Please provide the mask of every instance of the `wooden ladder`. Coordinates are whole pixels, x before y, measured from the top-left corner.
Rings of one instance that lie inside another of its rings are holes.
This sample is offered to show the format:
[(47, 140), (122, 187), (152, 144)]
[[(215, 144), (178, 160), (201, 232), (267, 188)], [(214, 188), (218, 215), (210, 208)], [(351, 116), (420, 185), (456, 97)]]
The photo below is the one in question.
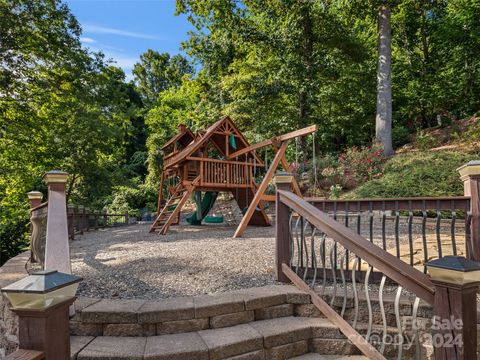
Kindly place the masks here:
[[(194, 190), (195, 186), (184, 186), (180, 183), (170, 197), (161, 211), (158, 215), (150, 229), (150, 232), (157, 232), (163, 235), (165, 235), (172, 224), (178, 224), (180, 216), (181, 210), (188, 199)], [(198, 182), (199, 177), (192, 182), (194, 183)]]

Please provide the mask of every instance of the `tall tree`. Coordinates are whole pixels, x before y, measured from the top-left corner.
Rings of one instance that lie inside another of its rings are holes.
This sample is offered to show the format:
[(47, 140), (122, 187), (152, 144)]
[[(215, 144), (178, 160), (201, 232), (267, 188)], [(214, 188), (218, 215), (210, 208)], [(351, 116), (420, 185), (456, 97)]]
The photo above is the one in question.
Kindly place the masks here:
[(140, 56), (140, 62), (135, 64), (133, 70), (134, 80), (141, 95), (147, 106), (150, 107), (157, 99), (159, 93), (173, 86), (180, 86), (183, 75), (193, 73), (193, 68), (183, 56), (177, 55), (172, 57), (167, 53), (161, 53), (150, 49)]
[(391, 31), (391, 10), (389, 4), (381, 4), (378, 10), (378, 58), (377, 81), (377, 100), (376, 123), (376, 138), (383, 146), (385, 154), (389, 156), (394, 153), (392, 143), (392, 86), (391, 63), (391, 56), (392, 52), (391, 47), (392, 38)]

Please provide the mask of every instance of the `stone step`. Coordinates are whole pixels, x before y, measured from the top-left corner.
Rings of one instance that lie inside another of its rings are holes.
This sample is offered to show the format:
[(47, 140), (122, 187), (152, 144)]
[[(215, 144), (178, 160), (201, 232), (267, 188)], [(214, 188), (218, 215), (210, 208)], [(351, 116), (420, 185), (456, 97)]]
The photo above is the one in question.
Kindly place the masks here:
[(322, 355), (315, 353), (310, 353), (292, 358), (289, 360), (368, 360), (368, 357), (361, 355)]
[[(344, 355), (359, 354), (358, 350), (345, 339), (331, 322), (323, 318), (284, 317), (274, 319), (264, 320), (223, 328), (211, 329), (179, 334), (172, 334), (143, 337), (123, 337), (101, 336), (94, 338), (82, 337), (83, 348), (77, 347), (78, 351), (72, 358), (80, 360), (135, 359), (198, 359), (213, 360), (228, 359), (232, 360), (263, 359), (275, 360), (280, 359), (287, 359), (314, 351), (324, 354)], [(74, 336), (72, 342), (80, 343)]]
[(174, 298), (155, 301), (137, 300), (120, 300), (79, 298), (75, 303), (76, 315), (72, 318), (70, 323), (71, 335), (84, 336), (148, 336), (180, 333), (233, 326), (259, 320), (263, 320), (289, 316), (302, 312), (301, 307), (310, 304), (310, 296), (291, 285), (274, 285), (264, 287), (248, 289), (210, 295)]

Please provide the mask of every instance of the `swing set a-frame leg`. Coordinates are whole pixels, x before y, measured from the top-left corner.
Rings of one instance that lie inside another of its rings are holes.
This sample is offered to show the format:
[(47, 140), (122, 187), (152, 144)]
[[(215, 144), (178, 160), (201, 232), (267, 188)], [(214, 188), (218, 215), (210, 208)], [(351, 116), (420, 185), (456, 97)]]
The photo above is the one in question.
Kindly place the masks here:
[(235, 239), (241, 236), (245, 230), (259, 203), (268, 185), (275, 174), (275, 172), (285, 153), (288, 145), (289, 144), (289, 140), (282, 142), (282, 143), (271, 164), (266, 174), (258, 188), (252, 201), (249, 206), (240, 223), (234, 235)]

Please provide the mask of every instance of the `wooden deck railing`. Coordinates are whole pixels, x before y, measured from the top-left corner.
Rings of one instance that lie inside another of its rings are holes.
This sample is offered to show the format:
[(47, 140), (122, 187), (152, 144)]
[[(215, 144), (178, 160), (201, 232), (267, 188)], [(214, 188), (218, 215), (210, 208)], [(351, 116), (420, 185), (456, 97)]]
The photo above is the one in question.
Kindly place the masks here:
[[(70, 240), (74, 240), (76, 234), (82, 234), (86, 231), (95, 230), (112, 226), (125, 225), (129, 223), (129, 216), (128, 212), (121, 214), (110, 213), (97, 211), (93, 211), (83, 206), (68, 205), (67, 210), (67, 221), (68, 235)], [(48, 201), (30, 209), (31, 233), (31, 261), (44, 264), (45, 258), (45, 250), (47, 231), (48, 209)]]
[[(434, 314), (450, 320), (452, 313), (463, 321), (468, 330), (452, 330), (452, 334), (463, 333), (469, 336), (467, 345), (457, 345), (451, 350), (434, 346), (436, 359), (443, 359), (444, 354), (460, 354), (454, 359), (468, 359), (462, 355), (476, 351), (476, 329), (476, 303), (474, 295), (475, 287), (471, 289), (435, 282), (421, 269), (415, 268), (395, 254), (389, 253), (382, 245), (363, 237), (360, 232), (349, 228), (345, 220), (350, 218), (350, 209), (374, 211), (385, 211), (392, 203), (388, 200), (356, 202), (357, 209), (349, 202), (314, 201), (310, 203), (284, 188), (277, 190), (276, 267), (278, 281), (291, 282), (311, 295), (313, 304), (330, 320), (370, 359), (398, 358), (424, 358), (422, 342), (426, 340), (425, 333), (432, 334), (428, 328), (421, 329), (417, 317), (421, 301), (433, 308)], [(384, 300), (387, 291), (394, 295), (394, 315), (396, 342), (387, 342), (388, 335), (392, 330)], [(368, 319), (365, 329), (359, 329), (360, 297), (366, 304)], [(414, 204), (422, 204), (421, 211), (425, 211), (431, 199), (406, 199), (409, 211), (417, 210)], [(469, 198), (449, 198), (449, 204), (454, 200), (456, 210), (469, 211)], [(411, 313), (401, 313), (401, 299), (406, 296), (412, 300)], [(457, 294), (455, 299), (442, 300), (440, 286), (446, 286), (445, 294)], [(447, 199), (443, 198), (434, 202), (442, 211), (447, 209)], [(464, 298), (469, 300), (462, 302), (462, 310), (452, 310), (452, 304)], [(392, 204), (396, 204), (395, 215), (401, 211), (400, 199), (394, 199)], [(353, 312), (353, 321), (347, 321), (345, 314)], [(379, 303), (375, 314), (372, 304), (373, 300)], [(343, 211), (342, 223), (337, 217)], [(435, 237), (437, 225), (433, 229)], [(406, 318), (410, 321), (406, 327)]]
[(324, 213), (367, 238), (371, 242), (388, 251), (413, 266), (422, 267), (426, 273), (425, 263), (436, 258), (441, 258), (446, 255), (465, 255), (469, 257), (473, 257), (472, 245), (470, 232), (472, 219), (470, 197), (449, 197), (429, 198), (416, 198), (343, 200), (329, 200), (314, 198), (305, 199)]

